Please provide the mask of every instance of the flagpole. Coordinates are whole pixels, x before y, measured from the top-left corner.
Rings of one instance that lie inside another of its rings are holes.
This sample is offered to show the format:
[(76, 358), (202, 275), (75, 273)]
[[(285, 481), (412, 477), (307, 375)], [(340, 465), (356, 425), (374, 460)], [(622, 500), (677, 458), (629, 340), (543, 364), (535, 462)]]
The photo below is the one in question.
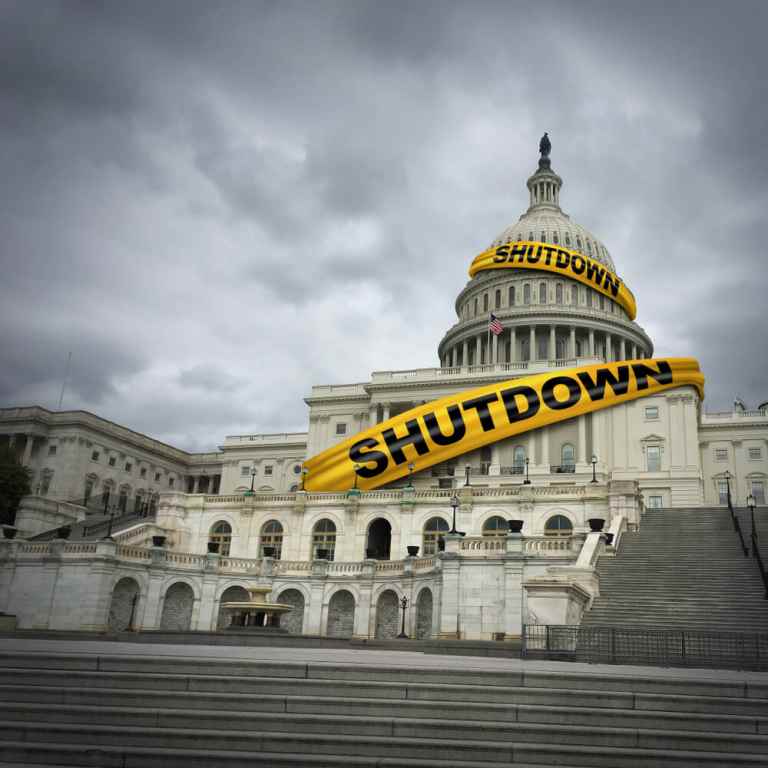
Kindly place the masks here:
[(486, 364), (490, 364), (491, 349), (490, 332), (491, 334), (490, 328), (490, 324), (491, 320), (489, 319), (492, 314), (489, 317), (487, 333), (487, 345)]

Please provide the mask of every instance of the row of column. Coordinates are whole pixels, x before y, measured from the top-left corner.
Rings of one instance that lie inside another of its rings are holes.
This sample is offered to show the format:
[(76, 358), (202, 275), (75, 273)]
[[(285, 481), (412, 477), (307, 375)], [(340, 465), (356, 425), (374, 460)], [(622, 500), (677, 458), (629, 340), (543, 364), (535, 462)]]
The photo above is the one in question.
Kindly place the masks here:
[[(20, 434), (11, 434), (7, 436), (8, 440), (7, 445), (9, 449), (14, 451), (19, 458), (23, 466), (28, 466), (31, 461), (32, 452), (36, 436), (22, 433)], [(21, 439), (25, 440), (23, 452), (17, 448), (17, 443)]]
[[(470, 358), (472, 365), (493, 363), (530, 361), (538, 359), (537, 328), (548, 327), (547, 355), (546, 359), (552, 360), (557, 359), (557, 325), (548, 326), (512, 327), (499, 335), (490, 334), (490, 351), (488, 347), (488, 333), (478, 335), (470, 339), (465, 339), (450, 349), (443, 357), (441, 363), (442, 367), (468, 366)], [(579, 340), (587, 343), (587, 348), (581, 350), (581, 357), (595, 357), (600, 356), (607, 360), (622, 360), (642, 358), (646, 353), (642, 347), (622, 337), (617, 337), (614, 344), (614, 336), (589, 329), (587, 338)], [(560, 359), (577, 358), (576, 326), (569, 326), (565, 353)], [(517, 351), (519, 337), (528, 339), (528, 355), (524, 361)], [(510, 350), (502, 359), (502, 352), (505, 346)]]

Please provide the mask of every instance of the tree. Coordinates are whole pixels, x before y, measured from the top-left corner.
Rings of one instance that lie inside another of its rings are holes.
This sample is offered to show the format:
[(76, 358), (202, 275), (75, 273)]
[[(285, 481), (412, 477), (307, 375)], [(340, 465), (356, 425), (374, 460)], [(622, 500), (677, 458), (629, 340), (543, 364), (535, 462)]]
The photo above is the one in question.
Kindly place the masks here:
[(7, 447), (0, 447), (0, 524), (7, 524), (12, 525), (15, 519), (15, 515), (21, 498), (31, 492), (29, 470), (22, 466), (14, 451)]

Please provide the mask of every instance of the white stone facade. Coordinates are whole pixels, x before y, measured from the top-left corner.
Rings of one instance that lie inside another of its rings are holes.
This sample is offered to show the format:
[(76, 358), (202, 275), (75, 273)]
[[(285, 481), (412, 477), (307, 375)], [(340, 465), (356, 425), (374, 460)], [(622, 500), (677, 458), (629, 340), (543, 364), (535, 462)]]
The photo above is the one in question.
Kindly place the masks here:
[[(768, 472), (768, 410), (747, 411), (738, 404), (731, 413), (706, 414), (694, 388), (682, 387), (520, 435), (413, 475), (387, 488), (363, 493), (303, 493), (302, 461), (351, 435), (427, 401), (493, 382), (605, 360), (618, 361), (652, 355), (653, 341), (615, 303), (551, 274), (497, 271), (476, 274), (456, 299), (457, 319), (438, 346), (439, 367), (402, 371), (375, 371), (367, 382), (313, 386), (308, 396), (308, 431), (303, 433), (229, 435), (216, 452), (192, 455), (85, 412), (51, 412), (39, 407), (0, 409), (0, 441), (12, 445), (33, 474), (34, 497), (25, 500), (18, 518), (19, 539), (0, 542), (0, 610), (15, 614), (21, 627), (64, 629), (216, 629), (222, 599), (242, 599), (242, 589), (256, 583), (270, 585), (274, 597), (295, 606), (287, 621), (291, 631), (334, 636), (389, 637), (397, 624), (400, 598), (407, 597), (406, 625), (413, 636), (485, 639), (518, 635), (523, 622), (576, 624), (600, 588), (593, 567), (598, 556), (614, 554), (623, 531), (640, 526), (645, 507), (685, 507), (724, 504), (725, 475), (738, 505), (750, 494), (764, 505)], [(535, 239), (559, 244), (614, 266), (604, 245), (560, 210), (561, 179), (545, 165), (528, 180), (532, 206), (494, 242)], [(157, 501), (154, 521), (138, 521), (112, 541), (33, 542), (22, 539), (84, 516), (81, 498), (106, 493), (130, 507), (150, 495)], [(602, 518), (614, 541), (589, 530), (589, 518)], [(503, 321), (504, 333), (493, 337), (487, 332), (490, 311)], [(522, 534), (507, 534), (508, 520), (523, 521)], [(165, 536), (164, 548), (151, 548), (151, 536)], [(455, 497), (456, 527), (465, 537), (450, 535)], [(408, 556), (408, 547), (420, 547), (419, 556)]]

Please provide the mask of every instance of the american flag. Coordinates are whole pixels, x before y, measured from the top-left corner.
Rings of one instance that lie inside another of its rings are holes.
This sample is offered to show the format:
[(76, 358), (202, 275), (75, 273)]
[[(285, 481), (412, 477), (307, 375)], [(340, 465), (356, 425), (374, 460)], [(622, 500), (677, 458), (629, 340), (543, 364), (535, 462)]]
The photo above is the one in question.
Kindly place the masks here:
[(503, 327), (499, 319), (492, 313), (490, 316), (489, 330), (495, 335), (500, 335), (503, 331)]

